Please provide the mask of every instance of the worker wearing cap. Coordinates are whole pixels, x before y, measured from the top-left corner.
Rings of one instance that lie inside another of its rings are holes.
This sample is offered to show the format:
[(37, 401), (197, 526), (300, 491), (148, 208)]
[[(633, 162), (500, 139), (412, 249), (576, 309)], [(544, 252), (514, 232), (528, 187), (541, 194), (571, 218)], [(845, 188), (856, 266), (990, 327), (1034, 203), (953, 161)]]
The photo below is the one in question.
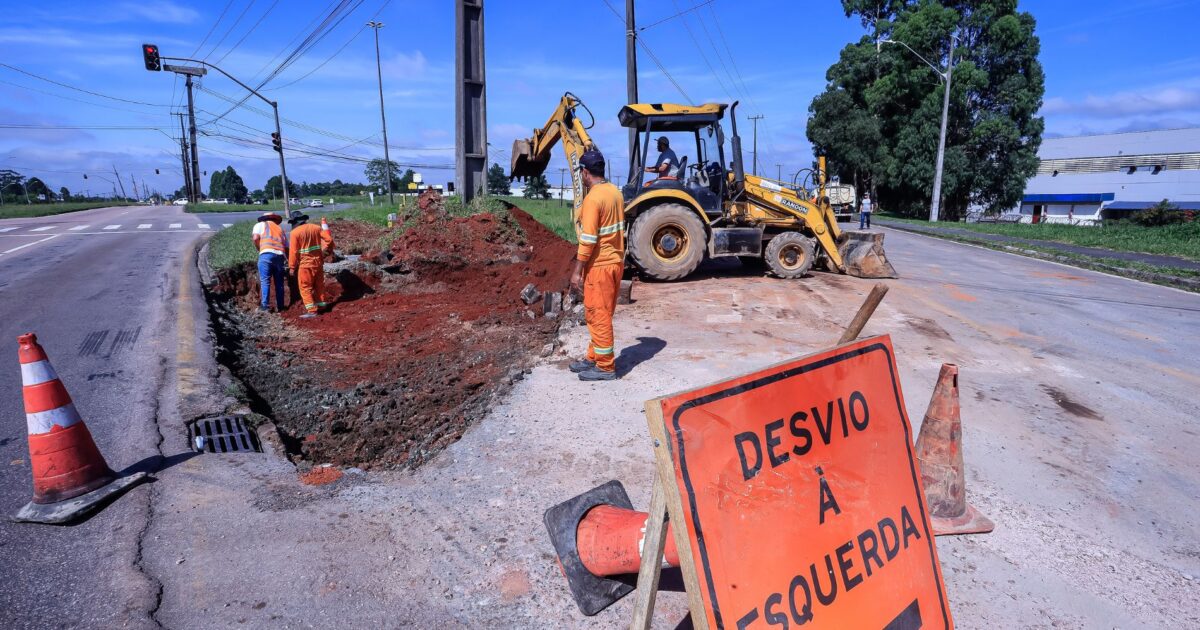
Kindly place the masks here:
[(320, 227), (307, 223), (309, 216), (294, 210), (288, 220), (292, 228), (290, 236), (289, 263), (292, 272), (297, 278), (300, 293), (306, 312), (301, 318), (308, 319), (317, 317), (319, 310), (326, 307), (323, 288), (324, 272), (323, 267), (325, 253), (332, 253), (333, 241), (328, 231), (322, 231)]
[(269, 292), (273, 283), (275, 292), (277, 311), (282, 312), (286, 307), (283, 291), (286, 268), (287, 242), (281, 225), (283, 217), (274, 213), (268, 213), (259, 217), (252, 231), (252, 240), (259, 254), (258, 263), (261, 290), (260, 311), (269, 311)]
[(624, 267), (625, 240), (624, 233), (624, 204), (620, 190), (605, 179), (605, 162), (602, 154), (593, 148), (582, 155), (576, 168), (580, 170), (586, 194), (576, 218), (577, 254), (571, 269), (570, 288), (574, 294), (582, 287), (586, 321), (590, 336), (587, 358), (570, 364), (570, 369), (578, 374), (579, 380), (590, 381), (614, 380), (616, 376), (614, 349), (615, 345), (612, 321)]
[(659, 155), (656, 161), (651, 165), (645, 167), (645, 172), (654, 173), (657, 175), (656, 179), (673, 179), (677, 178), (677, 170), (679, 166), (679, 161), (675, 153), (669, 146), (669, 139), (665, 136), (660, 136), (656, 142)]

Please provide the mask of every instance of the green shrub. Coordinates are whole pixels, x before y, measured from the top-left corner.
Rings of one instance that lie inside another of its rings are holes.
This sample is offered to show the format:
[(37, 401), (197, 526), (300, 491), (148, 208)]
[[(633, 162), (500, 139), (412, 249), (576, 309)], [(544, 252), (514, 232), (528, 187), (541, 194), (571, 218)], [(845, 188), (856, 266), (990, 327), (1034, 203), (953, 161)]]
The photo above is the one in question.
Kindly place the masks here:
[(1164, 199), (1153, 207), (1134, 213), (1128, 220), (1133, 223), (1145, 227), (1155, 227), (1178, 224), (1185, 221), (1186, 215), (1168, 201)]

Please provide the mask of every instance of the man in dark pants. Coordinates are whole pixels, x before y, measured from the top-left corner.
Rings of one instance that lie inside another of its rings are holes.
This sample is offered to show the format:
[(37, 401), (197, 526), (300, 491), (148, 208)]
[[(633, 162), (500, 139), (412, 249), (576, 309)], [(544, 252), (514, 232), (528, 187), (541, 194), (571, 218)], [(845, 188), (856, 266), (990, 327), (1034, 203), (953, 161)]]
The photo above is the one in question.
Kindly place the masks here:
[(258, 265), (261, 289), (260, 311), (269, 311), (269, 293), (272, 283), (275, 291), (277, 311), (282, 312), (286, 307), (283, 291), (287, 260), (288, 244), (281, 227), (282, 217), (274, 213), (268, 213), (259, 217), (252, 231), (252, 240), (259, 254)]

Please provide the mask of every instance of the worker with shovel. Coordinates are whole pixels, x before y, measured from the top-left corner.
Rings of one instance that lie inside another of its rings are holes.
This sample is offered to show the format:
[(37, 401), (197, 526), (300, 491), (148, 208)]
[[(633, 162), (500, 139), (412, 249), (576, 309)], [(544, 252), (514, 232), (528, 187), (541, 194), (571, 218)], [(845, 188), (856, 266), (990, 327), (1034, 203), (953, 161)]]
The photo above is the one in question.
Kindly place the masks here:
[(289, 267), (297, 279), (299, 290), (306, 312), (301, 318), (308, 319), (317, 317), (319, 311), (327, 306), (324, 297), (323, 283), (324, 275), (323, 265), (326, 252), (332, 254), (333, 243), (328, 231), (323, 231), (320, 227), (307, 223), (309, 217), (299, 211), (292, 211), (288, 223), (292, 226), (289, 251)]
[(570, 368), (583, 381), (606, 381), (616, 379), (613, 326), (612, 321), (624, 268), (625, 239), (624, 234), (624, 203), (620, 190), (605, 179), (605, 160), (600, 152), (593, 149), (585, 152), (579, 159), (578, 165), (586, 192), (575, 226), (579, 245), (570, 276), (570, 292), (577, 293), (582, 286), (586, 322), (591, 338), (586, 359), (571, 363)]

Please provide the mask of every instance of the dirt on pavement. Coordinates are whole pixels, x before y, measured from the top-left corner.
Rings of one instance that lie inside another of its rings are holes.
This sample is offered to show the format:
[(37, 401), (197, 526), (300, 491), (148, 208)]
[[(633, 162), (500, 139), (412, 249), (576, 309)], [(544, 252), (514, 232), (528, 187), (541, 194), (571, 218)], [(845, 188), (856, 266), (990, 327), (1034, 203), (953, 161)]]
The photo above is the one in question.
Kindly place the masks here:
[[(540, 356), (552, 351), (559, 318), (543, 316), (540, 300), (528, 306), (521, 298), (522, 288), (532, 283), (540, 293), (564, 291), (573, 247), (519, 209), (454, 218), (446, 214), (437, 198), (423, 197), (403, 234), (359, 222), (334, 220), (330, 225), (339, 249), (365, 251), (365, 256), (326, 265), (326, 298), (332, 309), (315, 320), (302, 320), (303, 309), (295, 303), (281, 315), (257, 313), (258, 272), (248, 265), (219, 274), (214, 309), (224, 348), (223, 360), (246, 384), (260, 411), (274, 419), (289, 453), (309, 462), (362, 467), (416, 466), (455, 440)], [(373, 249), (373, 245), (391, 240), (387, 250)]]

